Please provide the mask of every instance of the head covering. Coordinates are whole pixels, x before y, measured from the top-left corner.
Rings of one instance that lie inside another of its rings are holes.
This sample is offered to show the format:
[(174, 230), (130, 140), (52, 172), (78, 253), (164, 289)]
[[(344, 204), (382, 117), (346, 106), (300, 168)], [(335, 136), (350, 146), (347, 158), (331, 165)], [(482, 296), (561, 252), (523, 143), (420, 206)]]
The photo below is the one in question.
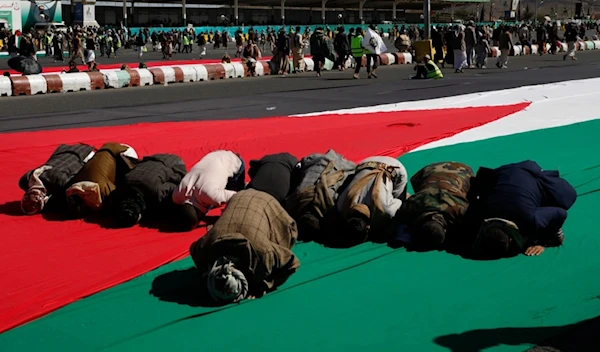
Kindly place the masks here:
[(234, 267), (234, 263), (226, 257), (222, 257), (215, 261), (212, 268), (207, 276), (207, 284), (209, 293), (212, 299), (218, 303), (236, 303), (247, 297), (249, 288), (247, 280), (242, 272)]
[(478, 232), (476, 242), (477, 248), (482, 238), (489, 230), (493, 229), (497, 229), (501, 231), (507, 235), (514, 243), (519, 250), (524, 250), (527, 240), (527, 238), (521, 234), (517, 225), (513, 222), (505, 219), (499, 218), (490, 218), (484, 220)]
[(42, 211), (49, 198), (47, 195), (47, 191), (45, 186), (40, 178), (41, 174), (46, 171), (52, 169), (52, 166), (46, 165), (34, 170), (29, 179), (29, 189), (23, 197), (21, 203), (22, 212), (28, 215), (32, 215)]

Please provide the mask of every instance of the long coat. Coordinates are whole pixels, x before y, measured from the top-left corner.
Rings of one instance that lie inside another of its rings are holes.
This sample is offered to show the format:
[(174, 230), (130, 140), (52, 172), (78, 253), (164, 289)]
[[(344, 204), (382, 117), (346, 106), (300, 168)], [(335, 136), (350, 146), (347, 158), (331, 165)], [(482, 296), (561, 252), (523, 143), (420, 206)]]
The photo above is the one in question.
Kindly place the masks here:
[(291, 250), (297, 239), (297, 229), (295, 221), (290, 217), (277, 200), (265, 192), (250, 189), (239, 192), (232, 197), (219, 219), (208, 233), (191, 246), (190, 253), (199, 271), (203, 273), (209, 271), (215, 261), (223, 256), (227, 257), (235, 263), (235, 267), (243, 272), (249, 284), (250, 292), (259, 293), (272, 290), (282, 284), (298, 269), (300, 262)]
[(80, 182), (85, 182), (97, 184), (101, 202), (112, 193), (116, 188), (117, 179), (120, 178), (135, 166), (128, 158), (122, 155), (130, 147), (117, 143), (110, 143), (105, 143), (96, 153), (93, 158), (89, 161), (73, 179), (73, 184), (75, 185)]
[[(50, 157), (42, 166), (51, 166), (52, 168), (42, 173), (39, 177), (47, 191), (47, 195), (62, 195), (75, 175), (80, 172), (84, 165), (87, 157), (94, 151), (94, 147), (84, 144), (68, 145), (62, 144), (54, 151)], [(33, 169), (24, 174), (19, 181), (20, 188), (26, 191), (30, 188), (29, 182), (31, 176), (36, 169)]]
[(322, 218), (330, 209), (334, 207), (339, 195), (340, 189), (348, 177), (354, 173), (356, 164), (346, 159), (332, 149), (325, 154), (312, 154), (302, 159), (300, 163), (299, 175), (300, 181), (299, 185), (286, 200), (286, 208), (292, 217), (297, 219), (306, 212), (310, 212), (314, 215)]
[(299, 162), (296, 157), (288, 153), (280, 153), (265, 156), (258, 160), (252, 160), (250, 163), (249, 175), (251, 180), (246, 188), (254, 189), (265, 192), (273, 196), (282, 204), (285, 199), (290, 193), (293, 187), (293, 183), (292, 179), (295, 169)]
[(186, 173), (186, 167), (183, 161), (179, 156), (171, 154), (157, 154), (144, 157), (136, 166), (136, 167), (125, 175), (120, 187), (127, 188), (132, 188), (141, 193), (148, 208), (156, 207), (166, 199), (171, 197), (171, 193), (179, 184)]
[(478, 170), (470, 197), (471, 207), (475, 213), (475, 219), (479, 221), (490, 218), (500, 218), (512, 221), (517, 225), (522, 235), (533, 241), (544, 240), (556, 235), (563, 225), (567, 217), (567, 210), (575, 203), (577, 196), (576, 190), (554, 170), (544, 170), (534, 161), (529, 160), (521, 162), (502, 166), (496, 169), (482, 168)]

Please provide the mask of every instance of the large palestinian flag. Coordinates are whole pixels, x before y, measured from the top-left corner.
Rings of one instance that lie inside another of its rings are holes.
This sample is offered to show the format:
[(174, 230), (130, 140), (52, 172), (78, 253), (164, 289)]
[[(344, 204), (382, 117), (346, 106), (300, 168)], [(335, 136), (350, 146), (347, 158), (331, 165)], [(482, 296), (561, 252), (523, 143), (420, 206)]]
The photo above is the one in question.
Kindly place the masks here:
[[(595, 107), (600, 99), (600, 78), (423, 101), (298, 116), (250, 120), (169, 123), (6, 134), (0, 136), (0, 214), (2, 253), (0, 257), (0, 351), (359, 351), (477, 351), (482, 350), (521, 351), (565, 330), (568, 325), (600, 315), (600, 241), (596, 222), (600, 191), (600, 123)], [(300, 270), (279, 290), (262, 298), (220, 308), (198, 307), (192, 262), (187, 256), (188, 245), (204, 233), (204, 229), (185, 234), (162, 233), (151, 229), (110, 230), (84, 221), (64, 221), (48, 216), (19, 217), (17, 179), (27, 170), (41, 164), (59, 143), (85, 142), (98, 146), (107, 140), (131, 144), (141, 156), (165, 151), (181, 155), (189, 167), (210, 150), (229, 149), (239, 152), (246, 161), (272, 152), (289, 151), (299, 157), (331, 148), (356, 161), (374, 154), (399, 156), (411, 174), (430, 162), (449, 160), (465, 162), (475, 168), (532, 159), (547, 169), (556, 169), (576, 187), (579, 197), (565, 225), (566, 245), (537, 257), (520, 257), (495, 261), (470, 261), (444, 252), (412, 253), (382, 245), (365, 244), (349, 249), (324, 248), (314, 243), (300, 244), (293, 249), (302, 262)]]

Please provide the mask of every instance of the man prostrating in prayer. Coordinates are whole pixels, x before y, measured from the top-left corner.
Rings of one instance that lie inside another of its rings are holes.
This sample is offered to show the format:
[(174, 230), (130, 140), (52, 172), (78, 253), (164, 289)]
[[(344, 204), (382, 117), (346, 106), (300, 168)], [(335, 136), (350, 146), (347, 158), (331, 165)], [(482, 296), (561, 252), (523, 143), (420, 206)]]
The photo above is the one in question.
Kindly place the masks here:
[(94, 156), (94, 147), (85, 144), (67, 145), (63, 144), (56, 148), (48, 160), (44, 164), (37, 168), (29, 171), (19, 179), (19, 186), (26, 192), (21, 201), (21, 208), (24, 213), (28, 215), (32, 215), (40, 212), (45, 209), (54, 208), (50, 210), (62, 210), (66, 208), (66, 202), (65, 191), (76, 174), (82, 169), (86, 162)]
[(104, 203), (117, 186), (118, 181), (120, 181), (127, 172), (134, 168), (137, 161), (137, 154), (134, 149), (127, 145), (116, 143), (105, 143), (87, 163), (73, 179), (73, 183), (66, 191), (67, 200), (71, 217), (76, 218), (84, 217), (90, 211), (98, 211), (102, 209)]
[(208, 233), (191, 246), (190, 253), (207, 286), (208, 294), (214, 302), (221, 305), (238, 302), (246, 298), (260, 297), (266, 293), (274, 290), (288, 279), (298, 269), (300, 262), (291, 250), (297, 240), (297, 231), (296, 224), (275, 198), (267, 193), (251, 189), (236, 193), (230, 200), (219, 219)]
[(173, 203), (180, 205), (189, 204), (194, 206), (197, 211), (195, 215), (186, 220), (185, 226), (190, 230), (198, 226), (199, 218), (204, 217), (211, 208), (220, 206), (226, 204), (236, 192), (244, 188), (245, 174), (245, 166), (243, 161), (240, 156), (231, 151), (223, 150), (219, 150), (207, 154), (197, 163), (193, 167), (185, 176), (177, 188), (173, 191), (172, 196)]
[(506, 257), (523, 253), (530, 256), (540, 255), (546, 247), (559, 246), (565, 241), (562, 229), (567, 217), (567, 210), (575, 203), (577, 196), (575, 189), (554, 170), (544, 170), (535, 162), (529, 160), (503, 166), (496, 169), (480, 168), (471, 187), (470, 206), (467, 215), (475, 230), (476, 235), (475, 246), (476, 254), (484, 256), (490, 259)]

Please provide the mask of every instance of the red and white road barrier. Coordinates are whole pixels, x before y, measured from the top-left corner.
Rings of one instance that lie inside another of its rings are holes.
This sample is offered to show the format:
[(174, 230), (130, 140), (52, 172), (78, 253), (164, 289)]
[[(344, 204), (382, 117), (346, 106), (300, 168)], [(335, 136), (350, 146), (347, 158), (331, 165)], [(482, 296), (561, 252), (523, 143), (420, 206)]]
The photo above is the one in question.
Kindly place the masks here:
[(13, 95), (12, 90), (12, 83), (9, 77), (1, 76), (0, 77), (0, 96), (11, 96)]
[(47, 94), (47, 82), (43, 75), (29, 75), (27, 76), (23, 76), (11, 77), (10, 79), (12, 83), (12, 91), (14, 96), (24, 95)]

